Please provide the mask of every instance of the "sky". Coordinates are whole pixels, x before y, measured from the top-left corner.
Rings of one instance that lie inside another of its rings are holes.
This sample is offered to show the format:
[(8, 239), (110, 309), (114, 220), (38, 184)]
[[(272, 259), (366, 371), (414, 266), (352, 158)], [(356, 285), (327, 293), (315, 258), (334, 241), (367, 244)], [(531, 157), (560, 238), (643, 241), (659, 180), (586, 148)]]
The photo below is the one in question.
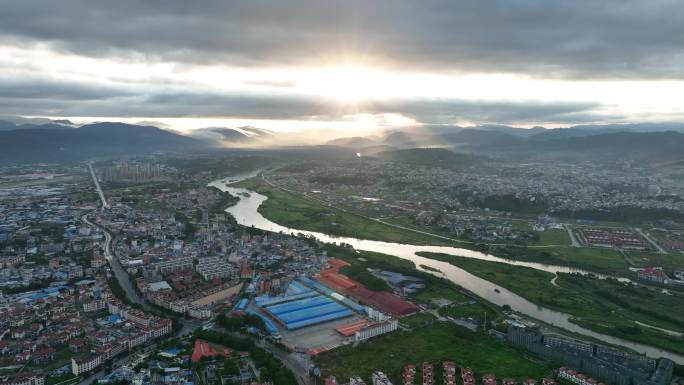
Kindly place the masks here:
[(250, 125), (280, 131), (317, 130), (355, 134), (390, 128), (440, 124), (449, 125), (500, 124), (557, 127), (579, 124), (683, 121), (684, 113), (684, 2), (672, 0), (628, 1), (596, 0), (412, 1), (405, 0), (247, 1), (151, 1), (0, 0), (0, 116), (68, 118), (81, 123), (96, 121), (153, 122), (184, 131), (201, 127)]

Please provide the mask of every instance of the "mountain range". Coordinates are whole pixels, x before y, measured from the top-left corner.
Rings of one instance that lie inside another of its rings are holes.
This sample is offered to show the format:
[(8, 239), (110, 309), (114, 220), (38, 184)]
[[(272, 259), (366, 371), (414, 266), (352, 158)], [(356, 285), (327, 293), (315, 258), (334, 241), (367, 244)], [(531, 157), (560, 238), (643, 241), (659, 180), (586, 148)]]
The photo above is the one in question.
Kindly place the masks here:
[[(537, 127), (528, 129), (499, 125), (489, 125), (466, 127), (440, 125), (415, 127), (388, 131), (381, 135), (364, 137), (358, 136), (337, 138), (321, 144), (360, 153), (364, 156), (376, 156), (390, 160), (396, 156), (412, 159), (414, 163), (428, 155), (417, 152), (392, 152), (398, 150), (433, 147), (449, 149), (461, 153), (478, 154), (490, 156), (514, 156), (540, 159), (554, 157), (589, 160), (633, 160), (664, 164), (677, 164), (684, 161), (684, 124), (676, 123), (586, 125), (552, 129)], [(299, 142), (300, 137), (248, 126), (235, 128), (213, 127), (197, 129), (185, 134), (146, 124), (128, 124), (116, 122), (103, 122), (78, 126), (67, 120), (51, 120), (42, 119), (18, 122), (0, 120), (0, 162), (7, 163), (77, 161), (93, 158), (103, 158), (159, 152), (185, 152), (208, 148), (232, 148), (243, 147), (260, 148), (312, 144)], [(449, 153), (436, 153), (429, 155), (462, 164), (462, 159), (455, 159)]]
[(246, 126), (236, 128), (216, 127), (201, 128), (191, 131), (189, 136), (212, 144), (226, 147), (233, 146), (259, 146), (270, 145), (276, 139), (276, 135), (272, 131), (261, 128)]
[(93, 158), (108, 158), (116, 156), (142, 154), (160, 151), (185, 151), (199, 148), (207, 144), (198, 140), (152, 126), (135, 125), (112, 122), (102, 122), (75, 127), (58, 123), (49, 123), (28, 127), (18, 127), (12, 130), (0, 130), (0, 162), (24, 163), (35, 162), (67, 162)]
[(408, 130), (398, 130), (387, 132), (382, 138), (367, 138), (359, 137), (334, 139), (327, 144), (348, 147), (363, 154), (372, 155), (365, 149), (374, 149), (380, 146), (402, 149), (425, 147), (449, 148), (461, 152), (490, 155), (512, 155), (536, 158), (555, 157), (612, 160), (624, 159), (651, 162), (670, 162), (684, 159), (684, 124), (670, 123), (668, 124), (633, 124), (582, 126), (575, 126), (567, 128), (548, 129), (541, 127), (526, 129), (507, 126), (487, 126), (465, 127), (450, 126), (424, 127)]

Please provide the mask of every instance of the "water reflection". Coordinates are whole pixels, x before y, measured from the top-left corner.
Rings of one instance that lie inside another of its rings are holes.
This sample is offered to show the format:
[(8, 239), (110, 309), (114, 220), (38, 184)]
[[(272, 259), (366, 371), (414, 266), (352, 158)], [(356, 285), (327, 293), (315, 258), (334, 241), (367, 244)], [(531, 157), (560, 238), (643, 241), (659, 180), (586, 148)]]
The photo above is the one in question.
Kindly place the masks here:
[[(238, 224), (269, 231), (310, 236), (327, 243), (346, 243), (357, 249), (387, 254), (413, 261), (417, 266), (424, 265), (439, 270), (444, 277), (479, 296), (498, 305), (509, 305), (514, 310), (542, 321), (582, 335), (590, 336), (610, 344), (623, 346), (655, 358), (666, 357), (679, 364), (684, 364), (684, 356), (649, 346), (598, 333), (581, 327), (569, 321), (570, 315), (545, 308), (535, 304), (515, 294), (504, 288), (471, 274), (466, 271), (448, 263), (415, 255), (418, 251), (449, 254), (528, 267), (548, 272), (579, 273), (588, 274), (588, 272), (580, 269), (531, 262), (513, 261), (471, 250), (445, 246), (425, 246), (366, 240), (348, 237), (334, 236), (322, 233), (289, 228), (270, 221), (262, 216), (257, 209), (268, 197), (249, 190), (230, 186), (230, 184), (257, 175), (257, 171), (212, 182), (211, 185), (240, 198), (239, 203), (225, 210), (234, 217)], [(429, 273), (440, 275), (440, 273), (419, 268)]]

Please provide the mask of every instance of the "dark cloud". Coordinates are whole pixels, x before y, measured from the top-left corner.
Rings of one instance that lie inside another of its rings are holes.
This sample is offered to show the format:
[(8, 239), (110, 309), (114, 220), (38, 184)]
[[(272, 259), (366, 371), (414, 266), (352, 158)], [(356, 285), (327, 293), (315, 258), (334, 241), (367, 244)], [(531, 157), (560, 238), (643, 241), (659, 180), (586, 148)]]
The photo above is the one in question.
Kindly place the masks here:
[(446, 99), (424, 100), (400, 100), (380, 101), (374, 104), (371, 110), (377, 113), (390, 112), (400, 113), (412, 117), (421, 122), (439, 124), (453, 122), (459, 120), (467, 120), (482, 123), (498, 123), (549, 122), (562, 123), (580, 121), (595, 121), (606, 117), (601, 118), (591, 111), (600, 107), (599, 103), (579, 102), (552, 102), (546, 103), (534, 101), (523, 102), (501, 101), (479, 101)]
[(283, 95), (271, 93), (247, 93), (193, 92), (165, 89), (134, 92), (130, 89), (87, 86), (77, 83), (73, 84), (38, 81), (5, 81), (0, 79), (0, 111), (7, 115), (79, 116), (124, 117), (137, 116), (153, 118), (170, 117), (210, 117), (297, 120), (340, 120), (349, 115), (361, 113), (377, 114), (392, 113), (405, 115), (424, 123), (450, 123), (461, 120), (496, 123), (584, 121), (598, 121), (593, 111), (601, 105), (594, 103), (576, 103), (562, 102), (556, 103), (459, 100), (455, 99), (404, 99), (400, 98), (365, 101), (361, 103), (345, 103), (326, 98), (302, 94)]
[(105, 99), (132, 95), (131, 93), (120, 88), (104, 86), (100, 86), (60, 81), (55, 81), (43, 79), (34, 79), (20, 78), (12, 79), (0, 78), (0, 98), (7, 99), (15, 99), (19, 100), (26, 99), (61, 99), (67, 101), (79, 101)]
[(181, 0), (91, 2), (87, 0), (1, 0), (0, 5), (0, 36), (6, 39), (52, 42), (57, 48), (85, 55), (119, 56), (134, 53), (140, 57), (154, 57), (190, 63), (227, 63), (241, 65), (279, 65), (339, 58), (349, 52), (400, 67), (434, 70), (513, 72), (549, 77), (684, 78), (684, 3), (670, 0), (633, 1), (613, 0), (576, 0), (572, 1), (520, 0), (481, 1), (463, 0), (421, 1), (367, 0), (217, 1), (192, 2)]

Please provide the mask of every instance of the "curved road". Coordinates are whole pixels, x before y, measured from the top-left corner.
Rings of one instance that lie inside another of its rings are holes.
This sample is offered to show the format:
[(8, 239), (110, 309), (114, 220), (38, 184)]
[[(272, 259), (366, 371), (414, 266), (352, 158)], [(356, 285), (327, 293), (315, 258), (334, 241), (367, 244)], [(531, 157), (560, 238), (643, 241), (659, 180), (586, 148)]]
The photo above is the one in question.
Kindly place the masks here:
[(111, 246), (113, 238), (110, 232), (103, 227), (90, 221), (88, 217), (89, 213), (82, 217), (82, 220), (87, 224), (101, 229), (105, 236), (105, 241), (103, 246), (105, 258), (107, 259), (116, 279), (124, 290), (128, 298), (133, 302), (139, 304), (148, 310), (150, 308), (140, 296), (130, 282), (129, 275), (124, 270), (119, 261), (113, 254), (111, 250)]
[[(155, 309), (151, 308), (147, 302), (141, 297), (133, 286), (128, 274), (121, 265), (120, 262), (112, 252), (111, 247), (113, 237), (109, 231), (104, 227), (90, 221), (88, 217), (92, 212), (82, 216), (82, 221), (90, 226), (96, 227), (102, 230), (105, 236), (105, 240), (103, 248), (105, 257), (108, 261), (115, 278), (123, 289), (128, 299), (141, 306), (146, 310), (156, 312)], [(194, 330), (202, 326), (204, 322), (196, 319), (189, 319), (179, 318), (180, 322), (184, 325), (181, 334), (188, 334), (194, 332)]]

